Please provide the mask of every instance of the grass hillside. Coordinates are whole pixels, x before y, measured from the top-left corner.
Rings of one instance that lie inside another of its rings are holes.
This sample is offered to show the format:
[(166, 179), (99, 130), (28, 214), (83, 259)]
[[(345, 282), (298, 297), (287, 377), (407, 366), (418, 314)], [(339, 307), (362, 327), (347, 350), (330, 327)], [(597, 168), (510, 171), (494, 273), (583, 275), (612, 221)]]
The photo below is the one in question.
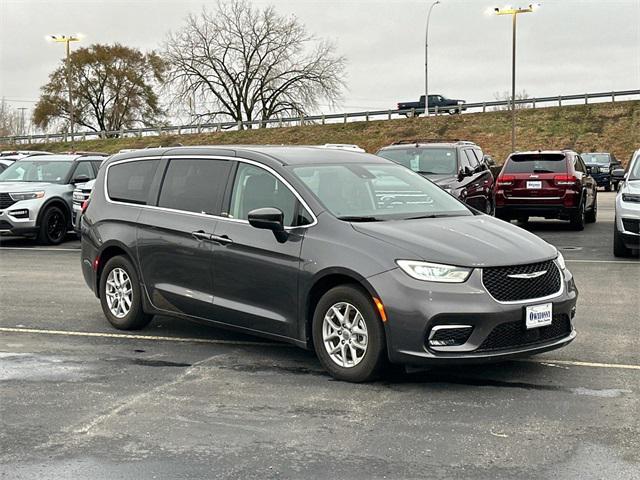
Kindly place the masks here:
[[(94, 151), (114, 153), (123, 148), (139, 148), (180, 143), (185, 145), (238, 144), (296, 144), (355, 143), (372, 152), (395, 141), (407, 139), (456, 138), (474, 141), (501, 164), (510, 150), (510, 111), (465, 114), (458, 116), (446, 116), (324, 125), (310, 125), (298, 127), (259, 129), (236, 132), (207, 133), (184, 135), (168, 135), (149, 137), (96, 140), (75, 143), (75, 150)], [(633, 150), (640, 148), (640, 101), (621, 102), (519, 110), (517, 114), (517, 146), (518, 150), (571, 148), (579, 151), (611, 151), (626, 165)], [(20, 145), (20, 148), (38, 149), (56, 152), (68, 151), (71, 147), (69, 143), (51, 143), (47, 144)], [(1, 149), (16, 148), (10, 145), (2, 145)]]

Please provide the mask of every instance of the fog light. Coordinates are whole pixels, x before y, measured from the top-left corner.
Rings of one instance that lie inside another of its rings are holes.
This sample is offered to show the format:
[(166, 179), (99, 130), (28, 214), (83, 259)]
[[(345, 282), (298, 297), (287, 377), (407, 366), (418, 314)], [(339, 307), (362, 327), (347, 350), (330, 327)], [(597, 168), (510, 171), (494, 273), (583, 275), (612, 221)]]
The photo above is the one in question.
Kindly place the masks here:
[(471, 334), (473, 327), (468, 325), (437, 325), (431, 329), (428, 339), (428, 347), (450, 347), (463, 345), (467, 341)]
[(15, 218), (27, 218), (29, 217), (29, 213), (28, 209), (20, 209), (16, 210), (12, 210), (8, 212), (10, 216), (14, 217)]

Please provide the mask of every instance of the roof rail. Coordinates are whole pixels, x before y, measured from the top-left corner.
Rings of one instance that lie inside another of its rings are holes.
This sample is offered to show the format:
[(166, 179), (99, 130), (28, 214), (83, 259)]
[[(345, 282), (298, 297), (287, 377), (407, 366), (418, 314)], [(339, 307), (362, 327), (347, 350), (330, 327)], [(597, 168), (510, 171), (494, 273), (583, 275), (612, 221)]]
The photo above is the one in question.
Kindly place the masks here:
[(70, 151), (66, 152), (63, 152), (63, 154), (83, 156), (109, 156), (110, 154), (102, 152), (81, 151)]
[(397, 141), (392, 143), (392, 145), (414, 144), (429, 143), (458, 143), (462, 144), (475, 145), (475, 143), (470, 141), (462, 140), (458, 139), (436, 138), (431, 139), (425, 139), (403, 140)]

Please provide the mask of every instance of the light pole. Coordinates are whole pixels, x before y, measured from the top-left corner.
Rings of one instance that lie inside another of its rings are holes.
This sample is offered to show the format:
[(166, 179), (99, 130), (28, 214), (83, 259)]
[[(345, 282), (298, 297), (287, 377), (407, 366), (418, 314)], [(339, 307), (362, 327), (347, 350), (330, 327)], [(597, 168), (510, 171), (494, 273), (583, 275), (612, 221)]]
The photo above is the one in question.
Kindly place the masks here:
[(70, 61), (70, 43), (73, 42), (80, 41), (81, 37), (80, 33), (75, 35), (49, 35), (45, 38), (49, 41), (57, 42), (65, 44), (66, 58), (66, 71), (70, 117), (70, 125), (71, 141), (73, 144), (74, 134), (74, 112), (72, 90), (71, 64)]
[(525, 8), (514, 8), (508, 7), (502, 8), (494, 7), (494, 12), (498, 15), (512, 15), (512, 99), (511, 103), (512, 117), (512, 127), (511, 142), (512, 152), (515, 151), (516, 139), (516, 88), (516, 34), (517, 16), (518, 14), (534, 12), (538, 4), (531, 4)]
[(429, 27), (430, 19), (433, 8), (437, 5), (441, 3), (440, 0), (437, 0), (431, 4), (428, 11), (426, 26), (425, 39), (425, 116), (429, 116), (428, 99), (428, 39)]

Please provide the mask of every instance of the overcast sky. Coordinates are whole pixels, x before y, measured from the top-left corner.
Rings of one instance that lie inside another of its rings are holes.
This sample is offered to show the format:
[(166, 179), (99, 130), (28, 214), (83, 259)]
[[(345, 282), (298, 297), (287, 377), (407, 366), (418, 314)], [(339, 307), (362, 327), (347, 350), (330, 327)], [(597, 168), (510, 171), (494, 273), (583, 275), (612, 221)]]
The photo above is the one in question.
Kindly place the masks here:
[[(525, 89), (530, 96), (541, 96), (640, 88), (640, 0), (546, 0), (536, 13), (518, 16), (518, 90)], [(215, 3), (193, 0), (0, 0), (0, 95), (16, 107), (32, 107), (42, 86), (63, 55), (63, 45), (44, 42), (46, 33), (84, 33), (83, 44), (117, 42), (147, 50), (156, 49), (168, 30), (179, 28), (188, 13), (200, 10), (203, 5), (213, 7)], [(252, 0), (258, 6), (273, 4), (281, 14), (294, 14), (316, 35), (332, 39), (347, 58), (347, 90), (340, 110), (350, 111), (393, 108), (397, 102), (417, 99), (424, 87), (424, 31), (427, 8), (432, 0)], [(510, 61), (511, 29), (510, 18), (486, 14), (487, 7), (497, 5), (490, 0), (443, 0), (433, 11), (430, 34), (430, 91), (454, 98), (476, 101), (491, 100), (496, 92), (510, 90)]]

